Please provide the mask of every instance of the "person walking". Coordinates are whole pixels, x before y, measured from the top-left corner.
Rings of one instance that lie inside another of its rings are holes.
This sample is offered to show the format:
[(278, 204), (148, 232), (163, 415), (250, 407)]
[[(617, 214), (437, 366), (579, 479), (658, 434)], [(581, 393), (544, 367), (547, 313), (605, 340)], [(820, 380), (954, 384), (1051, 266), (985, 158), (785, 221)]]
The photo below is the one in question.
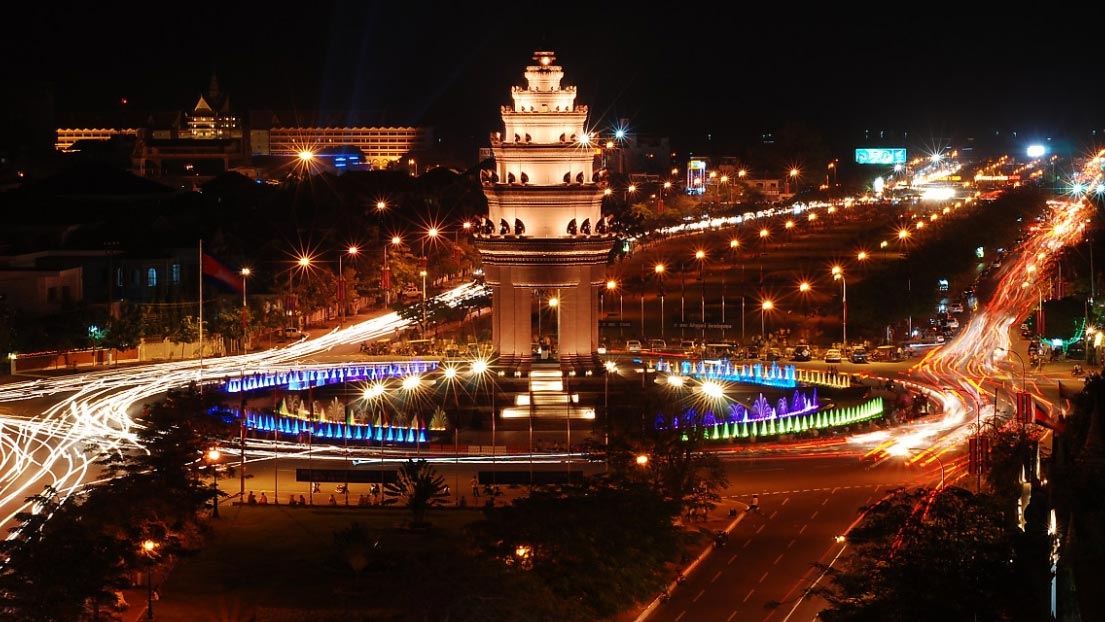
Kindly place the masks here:
[(758, 494), (754, 494), (752, 498), (747, 511), (752, 512), (760, 513), (759, 498)]
[(474, 475), (471, 480), (472, 493), (473, 497), (478, 497), (480, 496), (478, 476)]

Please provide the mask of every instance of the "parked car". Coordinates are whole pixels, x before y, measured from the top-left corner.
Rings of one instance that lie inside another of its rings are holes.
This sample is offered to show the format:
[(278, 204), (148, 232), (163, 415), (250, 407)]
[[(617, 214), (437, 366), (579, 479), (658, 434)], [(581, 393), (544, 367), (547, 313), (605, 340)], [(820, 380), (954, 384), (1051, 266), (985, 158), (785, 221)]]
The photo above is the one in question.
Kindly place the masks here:
[(400, 291), (400, 300), (403, 302), (412, 302), (420, 299), (422, 294), (421, 289), (414, 285), (407, 285)]
[(849, 358), (852, 363), (863, 364), (868, 363), (868, 358), (866, 348), (858, 347), (853, 349), (851, 353)]
[(650, 339), (649, 342), (649, 349), (654, 350), (659, 350), (666, 349), (667, 347), (666, 341), (662, 339)]
[(631, 339), (626, 341), (626, 349), (628, 352), (637, 353), (641, 352), (642, 348), (642, 341), (634, 339)]
[(794, 347), (793, 355), (791, 361), (802, 362), (810, 361), (812, 357), (812, 348), (807, 344), (799, 344)]
[(835, 348), (831, 348), (826, 351), (824, 357), (824, 362), (829, 363), (838, 363), (842, 362), (842, 354), (840, 349)]

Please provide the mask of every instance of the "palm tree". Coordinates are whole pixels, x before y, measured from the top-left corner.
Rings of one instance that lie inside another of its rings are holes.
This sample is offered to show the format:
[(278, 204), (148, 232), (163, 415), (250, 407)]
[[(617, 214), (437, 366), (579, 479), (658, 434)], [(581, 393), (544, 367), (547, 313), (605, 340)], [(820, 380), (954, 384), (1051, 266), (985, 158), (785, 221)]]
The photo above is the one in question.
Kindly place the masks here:
[(415, 460), (410, 459), (398, 472), (396, 481), (385, 485), (383, 504), (394, 505), (404, 501), (411, 514), (411, 527), (426, 527), (425, 515), (429, 508), (443, 505), (448, 497), (447, 486), (443, 477), (424, 459)]

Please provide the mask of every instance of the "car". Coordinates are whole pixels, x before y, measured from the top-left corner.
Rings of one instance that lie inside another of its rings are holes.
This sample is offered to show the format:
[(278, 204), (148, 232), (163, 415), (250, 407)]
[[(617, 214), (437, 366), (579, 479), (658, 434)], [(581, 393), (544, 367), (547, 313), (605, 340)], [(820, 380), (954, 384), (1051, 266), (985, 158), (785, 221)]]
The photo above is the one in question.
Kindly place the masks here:
[(840, 349), (835, 348), (831, 348), (826, 351), (824, 357), (824, 362), (829, 363), (838, 363), (842, 362), (842, 354)]
[(948, 307), (948, 312), (956, 314), (963, 313), (964, 311), (964, 307), (962, 303), (958, 302), (953, 302)]
[(699, 353), (699, 349), (695, 341), (691, 340), (684, 340), (680, 342), (679, 348), (683, 351), (686, 356), (694, 356)]
[(948, 329), (955, 330), (960, 328), (960, 323), (957, 318), (953, 317), (949, 317), (946, 322), (946, 326)]
[(771, 348), (767, 350), (766, 359), (770, 362), (778, 361), (784, 358), (783, 352), (777, 348)]
[(650, 339), (649, 342), (649, 349), (654, 350), (662, 350), (667, 348), (666, 340), (660, 339)]
[(307, 334), (294, 327), (286, 327), (283, 331), (283, 335), (284, 339), (293, 340), (299, 340), (305, 338)]
[(421, 298), (423, 292), (416, 285), (407, 285), (400, 291), (400, 300), (404, 302), (412, 302)]
[(861, 347), (857, 347), (852, 350), (849, 359), (852, 363), (863, 364), (869, 363), (866, 349)]
[(803, 362), (810, 361), (812, 357), (812, 348), (807, 344), (799, 344), (794, 347), (794, 349), (791, 360), (798, 362)]
[(642, 341), (634, 339), (631, 339), (626, 341), (626, 351), (631, 352), (638, 353), (642, 351)]

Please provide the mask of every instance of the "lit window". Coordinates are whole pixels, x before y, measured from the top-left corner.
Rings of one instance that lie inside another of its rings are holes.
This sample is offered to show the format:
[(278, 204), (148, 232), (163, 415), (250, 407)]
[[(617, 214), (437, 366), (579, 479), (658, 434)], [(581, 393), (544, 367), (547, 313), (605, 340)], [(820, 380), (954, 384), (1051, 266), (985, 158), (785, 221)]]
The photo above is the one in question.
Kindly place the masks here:
[(171, 269), (171, 277), (172, 283), (176, 284), (180, 283), (180, 264), (172, 264)]
[(147, 287), (156, 287), (157, 283), (157, 271), (153, 268), (149, 268), (147, 274)]

